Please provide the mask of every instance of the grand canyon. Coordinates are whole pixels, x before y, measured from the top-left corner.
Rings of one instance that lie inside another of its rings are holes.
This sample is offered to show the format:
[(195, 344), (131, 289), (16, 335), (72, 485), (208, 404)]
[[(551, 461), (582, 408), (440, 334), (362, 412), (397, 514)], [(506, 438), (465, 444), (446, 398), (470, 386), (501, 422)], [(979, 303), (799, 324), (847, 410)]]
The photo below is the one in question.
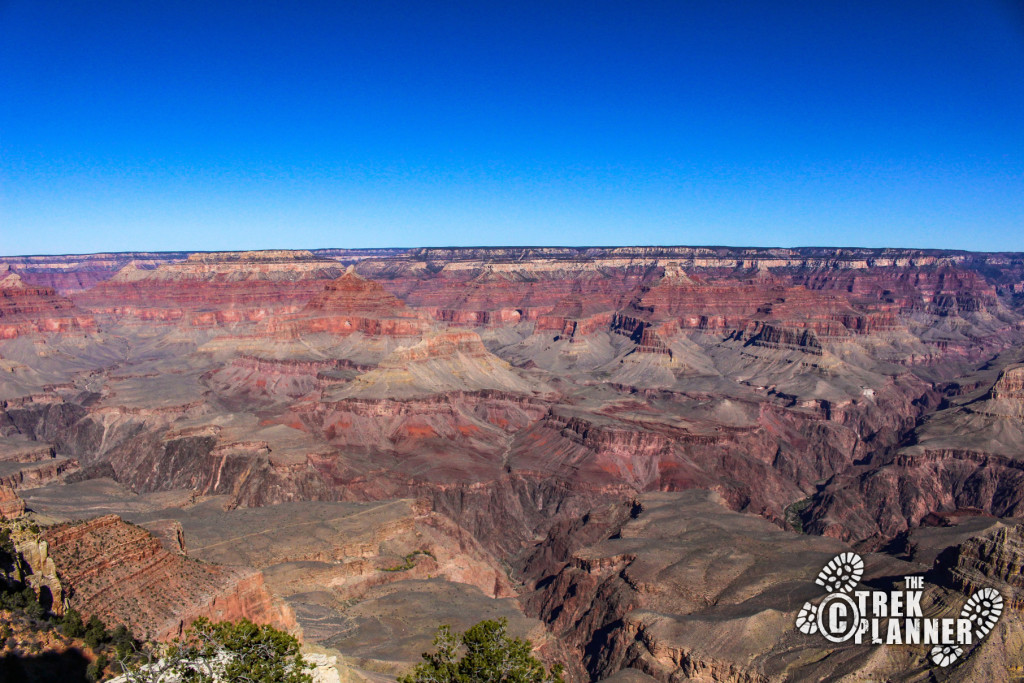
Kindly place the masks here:
[[(17, 544), (31, 584), (53, 601), (159, 641), (175, 637), (195, 618), (250, 619), (288, 630), (332, 663), (341, 681), (391, 682), (415, 665), (442, 623), (462, 631), (480, 620), (505, 617), (512, 633), (530, 640), (545, 663), (562, 662), (569, 681), (988, 680), (1024, 677), (1024, 254), (909, 249), (676, 247), (538, 248), (522, 247), (143, 253), (0, 257), (0, 516), (33, 521)], [(1007, 609), (989, 634), (947, 667), (936, 666), (926, 646), (835, 643), (797, 629), (798, 611), (824, 594), (814, 579), (830, 559), (850, 551), (864, 558), (864, 585), (883, 590), (909, 575), (925, 576), (923, 604), (931, 616), (955, 616), (970, 596), (984, 588), (999, 590)]]

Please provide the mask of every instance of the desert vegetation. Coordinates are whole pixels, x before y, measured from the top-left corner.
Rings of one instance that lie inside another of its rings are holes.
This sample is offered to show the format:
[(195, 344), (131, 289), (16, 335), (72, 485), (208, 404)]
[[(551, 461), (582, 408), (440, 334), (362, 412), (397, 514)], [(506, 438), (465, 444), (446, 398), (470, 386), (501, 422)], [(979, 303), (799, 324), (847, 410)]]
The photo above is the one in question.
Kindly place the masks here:
[(189, 627), (184, 636), (164, 645), (146, 644), (122, 655), (118, 661), (127, 683), (166, 683), (192, 680), (196, 683), (310, 683), (312, 679), (308, 666), (299, 651), (299, 642), (294, 636), (267, 625), (257, 625), (248, 620), (213, 622), (206, 618), (199, 618)]
[(434, 640), (434, 651), (423, 654), (423, 661), (409, 674), (399, 679), (399, 683), (562, 683), (562, 666), (556, 663), (549, 671), (541, 661), (532, 655), (532, 642), (508, 636), (506, 619), (481, 621), (462, 633), (453, 633), (449, 626), (441, 626)]

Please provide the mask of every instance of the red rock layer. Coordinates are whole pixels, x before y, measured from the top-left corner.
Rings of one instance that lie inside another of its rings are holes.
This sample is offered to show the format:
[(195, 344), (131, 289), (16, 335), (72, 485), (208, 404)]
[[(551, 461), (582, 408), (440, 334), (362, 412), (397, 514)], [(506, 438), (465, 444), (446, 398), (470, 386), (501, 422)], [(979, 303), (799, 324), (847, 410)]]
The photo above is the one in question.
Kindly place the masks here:
[(325, 286), (323, 292), (308, 303), (306, 309), (310, 311), (322, 311), (328, 313), (342, 313), (365, 314), (381, 317), (397, 314), (411, 316), (403, 302), (385, 290), (379, 283), (363, 278), (350, 271)]
[(898, 268), (888, 267), (835, 272), (795, 273), (791, 276), (792, 283), (804, 285), (809, 289), (845, 293), (850, 299), (892, 303), (902, 311), (926, 311), (942, 315), (958, 312), (978, 311), (996, 304), (997, 286), (988, 284), (977, 272), (946, 264), (940, 264), (934, 267), (918, 268)]
[[(385, 288), (442, 323), (465, 325), (501, 326), (536, 320), (536, 329), (572, 339), (611, 325), (632, 334), (643, 324), (667, 344), (667, 338), (686, 330), (724, 332), (761, 345), (794, 347), (816, 354), (813, 337), (796, 338), (808, 329), (820, 343), (848, 340), (851, 336), (905, 332), (912, 316), (962, 317), (977, 314), (999, 318), (1002, 322), (963, 327), (967, 341), (957, 333), (933, 335), (924, 340), (935, 353), (909, 356), (905, 362), (931, 361), (946, 353), (977, 356), (998, 348), (1015, 329), (998, 297), (1011, 294), (1024, 271), (1018, 258), (914, 251), (830, 250), (750, 250), (682, 248), (624, 248), (581, 250), (550, 249), (426, 250), (363, 261), (356, 266), (362, 274), (380, 278)], [(651, 336), (641, 350), (659, 351), (658, 340)], [(750, 326), (764, 324), (772, 328), (745, 337)], [(998, 272), (1002, 286), (985, 280)], [(985, 276), (973, 268), (985, 268)]]
[(366, 279), (350, 271), (325, 286), (322, 292), (313, 297), (299, 313), (271, 323), (270, 328), (274, 332), (286, 331), (296, 336), (306, 333), (324, 332), (339, 335), (347, 335), (356, 332), (372, 335), (405, 336), (419, 336), (428, 330), (429, 323), (407, 308), (405, 304), (375, 281)]
[(27, 285), (18, 274), (9, 271), (0, 278), (0, 339), (11, 339), (22, 335), (41, 332), (60, 333), (92, 330), (95, 326), (93, 318), (81, 311), (77, 310), (71, 301), (56, 294), (55, 290), (49, 287)]
[(17, 495), (12, 487), (0, 485), (0, 518), (13, 518), (22, 515), (25, 511), (25, 502)]
[(287, 253), (264, 255), (243, 252), (235, 254), (192, 254), (186, 262), (161, 265), (154, 270), (145, 270), (130, 263), (115, 276), (91, 289), (74, 295), (76, 303), (95, 314), (157, 322), (172, 322), (200, 327), (259, 322), (300, 310), (308, 300), (322, 291), (324, 280), (337, 277), (341, 270), (340, 265), (301, 254), (294, 258)]
[(608, 328), (612, 321), (613, 313), (607, 309), (608, 302), (588, 299), (580, 295), (570, 295), (561, 300), (548, 312), (537, 317), (536, 331), (555, 331), (562, 337), (573, 339), (591, 334), (599, 329)]
[(557, 311), (559, 307), (569, 307), (574, 299), (586, 302), (585, 318), (596, 312), (612, 312), (629, 301), (633, 292), (649, 275), (650, 267), (622, 265), (599, 270), (594, 267), (579, 268), (580, 264), (567, 264), (539, 269), (536, 264), (526, 263), (489, 265), (483, 262), (465, 268), (433, 270), (418, 268), (402, 268), (397, 276), (384, 265), (373, 263), (359, 264), (360, 273), (372, 277), (381, 274), (383, 285), (414, 308), (425, 311), (438, 321), (463, 325), (499, 326), (537, 320), (542, 315), (573, 319), (573, 314)]
[(840, 337), (853, 333), (864, 333), (893, 328), (897, 325), (897, 317), (891, 312), (863, 307), (855, 308), (850, 301), (840, 295), (810, 290), (803, 286), (792, 286), (777, 278), (763, 277), (759, 280), (723, 279), (702, 283), (674, 278), (665, 278), (643, 293), (635, 303), (632, 312), (624, 312), (622, 317), (635, 317), (661, 323), (670, 322), (683, 329), (744, 331), (751, 323), (770, 322), (777, 326), (807, 329), (818, 335)]
[(208, 564), (168, 551), (146, 530), (124, 522), (117, 516), (109, 515), (86, 522), (49, 528), (44, 531), (44, 539), (49, 543), (50, 553), (64, 582), (72, 588), (70, 603), (86, 617), (96, 614), (107, 624), (126, 624), (136, 633), (160, 639), (175, 637), (194, 619), (204, 615), (217, 620), (246, 618), (258, 623), (268, 623), (284, 629), (296, 629), (296, 624), (290, 610), (275, 605), (263, 584), (262, 574), (251, 570)]

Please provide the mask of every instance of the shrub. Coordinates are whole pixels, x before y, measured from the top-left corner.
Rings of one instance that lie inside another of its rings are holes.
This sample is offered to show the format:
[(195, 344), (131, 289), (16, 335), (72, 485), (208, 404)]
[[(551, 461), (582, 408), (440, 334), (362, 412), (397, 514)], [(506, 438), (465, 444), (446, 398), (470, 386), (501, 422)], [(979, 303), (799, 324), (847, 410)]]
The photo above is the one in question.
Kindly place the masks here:
[(103, 654), (99, 654), (95, 660), (87, 666), (86, 676), (89, 681), (99, 681), (103, 678), (104, 672), (109, 662), (108, 658)]
[[(40, 613), (40, 607), (35, 593), (32, 588), (20, 583), (17, 583), (0, 589), (0, 609), (4, 609), (23, 612), (30, 612), (35, 615)], [(47, 611), (43, 607), (41, 612), (44, 616)]]
[[(531, 655), (532, 646), (529, 641), (507, 636), (507, 619), (485, 620), (475, 625), (460, 635), (453, 634), (448, 626), (441, 626), (434, 640), (436, 652), (422, 654), (424, 662), (418, 665), (410, 674), (399, 679), (399, 683), (563, 683), (561, 665), (556, 664), (549, 673), (540, 661)], [(460, 659), (455, 659), (461, 645), (463, 653)]]
[(110, 636), (106, 630), (104, 623), (94, 613), (85, 625), (85, 632), (83, 638), (86, 645), (94, 650), (110, 642)]
[(69, 637), (80, 638), (85, 635), (85, 626), (78, 611), (73, 608), (69, 608), (61, 619), (60, 624), (61, 631), (64, 635)]
[(266, 625), (257, 625), (247, 620), (214, 623), (205, 618), (200, 618), (193, 623), (183, 640), (177, 640), (161, 653), (141, 653), (148, 661), (141, 664), (137, 655), (121, 659), (121, 664), (130, 683), (159, 683), (185, 680), (200, 683), (212, 683), (216, 681), (258, 681), (262, 683), (310, 683), (312, 679), (307, 671), (309, 667), (299, 652), (299, 640), (287, 633)]
[(123, 660), (138, 649), (139, 644), (128, 627), (121, 623), (111, 632), (110, 637), (112, 643), (115, 649), (117, 660)]
[(10, 532), (7, 528), (0, 528), (0, 571), (7, 573), (13, 571), (18, 555), (13, 543)]

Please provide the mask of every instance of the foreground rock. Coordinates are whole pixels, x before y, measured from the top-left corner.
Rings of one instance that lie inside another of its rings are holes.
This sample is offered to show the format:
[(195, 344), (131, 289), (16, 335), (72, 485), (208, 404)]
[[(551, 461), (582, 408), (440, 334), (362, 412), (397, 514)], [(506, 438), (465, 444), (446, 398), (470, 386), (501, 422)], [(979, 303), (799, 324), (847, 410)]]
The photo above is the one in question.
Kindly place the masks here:
[(105, 624), (126, 624), (136, 633), (160, 640), (176, 637), (196, 618), (204, 615), (215, 621), (246, 618), (257, 623), (268, 623), (282, 629), (293, 630), (296, 625), (289, 609), (275, 603), (265, 588), (262, 575), (252, 569), (232, 568), (200, 562), (168, 551), (149, 533), (114, 516), (105, 516), (91, 521), (48, 528), (44, 533), (51, 557), (66, 584), (72, 588), (70, 604), (86, 617), (96, 614)]
[(25, 511), (25, 505), (23, 500), (15, 493), (14, 489), (8, 486), (0, 486), (0, 518), (14, 518), (22, 515)]

